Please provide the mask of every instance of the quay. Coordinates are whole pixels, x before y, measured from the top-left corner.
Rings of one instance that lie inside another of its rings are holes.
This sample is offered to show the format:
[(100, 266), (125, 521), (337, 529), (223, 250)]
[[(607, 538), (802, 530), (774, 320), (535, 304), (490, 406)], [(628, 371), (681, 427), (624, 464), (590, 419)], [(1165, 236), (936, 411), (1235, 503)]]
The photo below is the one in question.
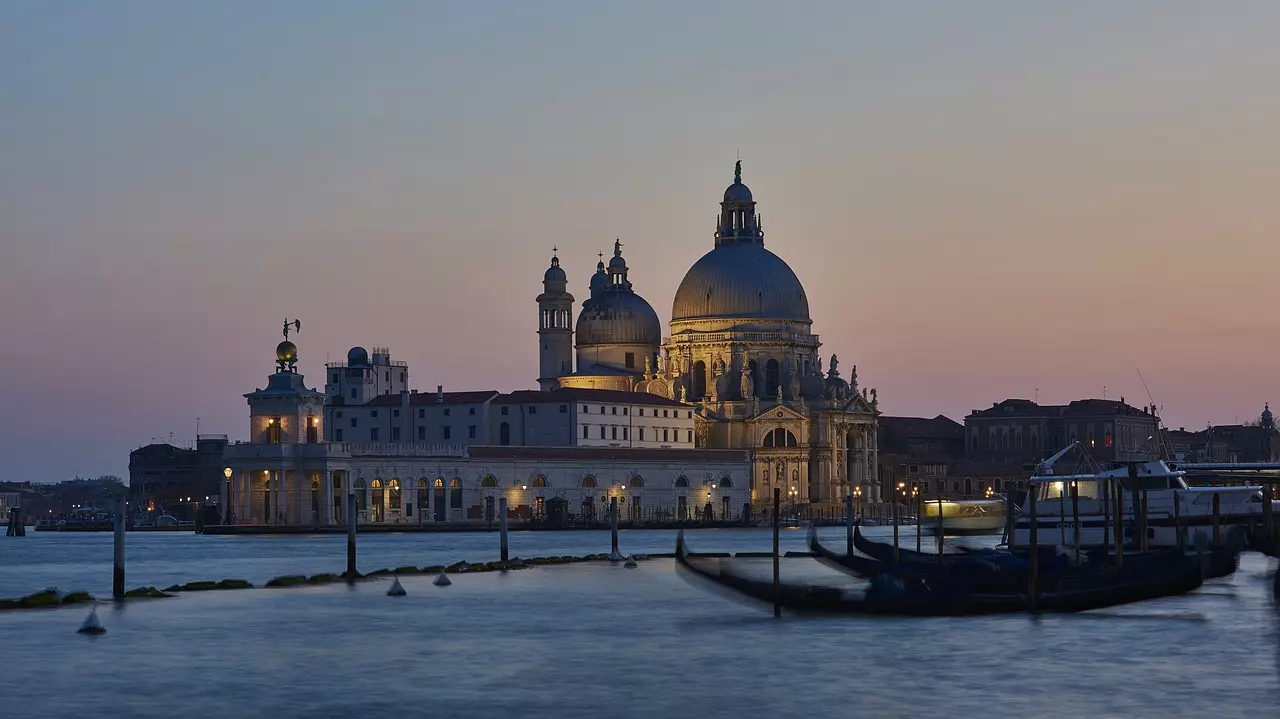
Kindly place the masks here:
[[(242, 524), (224, 525), (204, 525), (202, 533), (208, 535), (282, 535), (345, 534), (348, 530), (346, 526), (334, 525)], [(499, 522), (436, 522), (419, 524), (358, 524), (357, 529), (360, 534), (492, 532), (500, 531)], [(619, 522), (619, 529), (652, 529), (661, 530), (751, 528), (758, 525), (739, 521), (683, 521), (685, 522), (643, 523)], [(525, 525), (510, 525), (510, 531), (538, 531), (607, 530), (611, 526), (606, 520), (597, 522), (560, 525), (537, 523)]]

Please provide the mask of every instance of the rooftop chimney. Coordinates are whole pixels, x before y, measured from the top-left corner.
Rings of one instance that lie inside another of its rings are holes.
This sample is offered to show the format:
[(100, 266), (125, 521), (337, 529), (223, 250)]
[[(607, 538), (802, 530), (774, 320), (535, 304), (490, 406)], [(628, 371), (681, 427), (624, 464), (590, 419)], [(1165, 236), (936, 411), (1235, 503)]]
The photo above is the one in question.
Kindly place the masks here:
[(444, 400), (444, 394), (442, 385), (437, 385), (437, 404), (443, 404)]

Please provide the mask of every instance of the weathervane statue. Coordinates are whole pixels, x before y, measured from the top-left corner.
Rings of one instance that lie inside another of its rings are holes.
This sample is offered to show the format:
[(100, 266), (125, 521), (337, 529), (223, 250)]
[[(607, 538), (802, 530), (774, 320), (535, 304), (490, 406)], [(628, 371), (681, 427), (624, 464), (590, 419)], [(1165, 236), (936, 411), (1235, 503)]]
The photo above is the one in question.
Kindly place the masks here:
[(295, 372), (297, 359), (297, 346), (288, 339), (291, 330), (296, 333), (300, 332), (301, 321), (296, 319), (292, 321), (285, 319), (283, 326), (284, 341), (277, 346), (277, 372)]
[(283, 325), (283, 335), (286, 342), (288, 339), (291, 327), (292, 327), (294, 333), (299, 333), (301, 324), (299, 318), (291, 321), (286, 318)]

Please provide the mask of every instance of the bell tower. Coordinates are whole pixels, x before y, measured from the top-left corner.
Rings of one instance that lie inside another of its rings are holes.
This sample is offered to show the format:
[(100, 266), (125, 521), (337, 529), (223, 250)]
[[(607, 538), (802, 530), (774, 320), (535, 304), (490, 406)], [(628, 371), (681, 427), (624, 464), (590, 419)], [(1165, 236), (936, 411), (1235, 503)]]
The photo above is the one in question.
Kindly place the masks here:
[(542, 391), (552, 391), (559, 387), (558, 378), (573, 374), (573, 308), (574, 298), (567, 290), (567, 278), (556, 253), (559, 248), (554, 248), (550, 266), (544, 274), (544, 290), (536, 299), (539, 311), (539, 351), (540, 365), (539, 386)]

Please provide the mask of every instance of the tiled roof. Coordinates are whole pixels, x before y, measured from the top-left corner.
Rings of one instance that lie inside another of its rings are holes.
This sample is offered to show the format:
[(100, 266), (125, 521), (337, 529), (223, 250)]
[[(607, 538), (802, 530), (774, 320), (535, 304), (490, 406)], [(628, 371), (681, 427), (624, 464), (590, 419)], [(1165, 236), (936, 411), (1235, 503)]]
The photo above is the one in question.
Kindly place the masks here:
[(1075, 400), (1066, 405), (1041, 405), (1025, 399), (1007, 399), (986, 409), (973, 411), (969, 416), (974, 418), (997, 417), (1068, 417), (1114, 415), (1140, 416), (1148, 414), (1143, 410), (1118, 400), (1092, 399)]
[(547, 392), (532, 390), (521, 390), (502, 395), (494, 401), (501, 404), (559, 402), (591, 402), (622, 403), (682, 407), (687, 406), (680, 402), (659, 395), (641, 392), (579, 388), (561, 388)]
[(704, 461), (727, 462), (749, 462), (748, 450), (690, 449), (588, 447), (547, 447), (470, 445), (467, 449), (468, 456), (474, 458), (532, 460), (555, 460), (559, 459), (580, 460), (651, 462), (693, 462)]
[(903, 417), (882, 416), (878, 418), (878, 422), (887, 429), (906, 438), (964, 439), (964, 426), (943, 415), (939, 415), (933, 418)]
[[(495, 390), (481, 391), (449, 392), (443, 393), (443, 402), (436, 392), (413, 392), (409, 394), (409, 403), (414, 406), (423, 405), (446, 404), (466, 404), (481, 403), (500, 394)], [(400, 394), (387, 394), (378, 396), (366, 402), (363, 406), (399, 406), (402, 402)]]

